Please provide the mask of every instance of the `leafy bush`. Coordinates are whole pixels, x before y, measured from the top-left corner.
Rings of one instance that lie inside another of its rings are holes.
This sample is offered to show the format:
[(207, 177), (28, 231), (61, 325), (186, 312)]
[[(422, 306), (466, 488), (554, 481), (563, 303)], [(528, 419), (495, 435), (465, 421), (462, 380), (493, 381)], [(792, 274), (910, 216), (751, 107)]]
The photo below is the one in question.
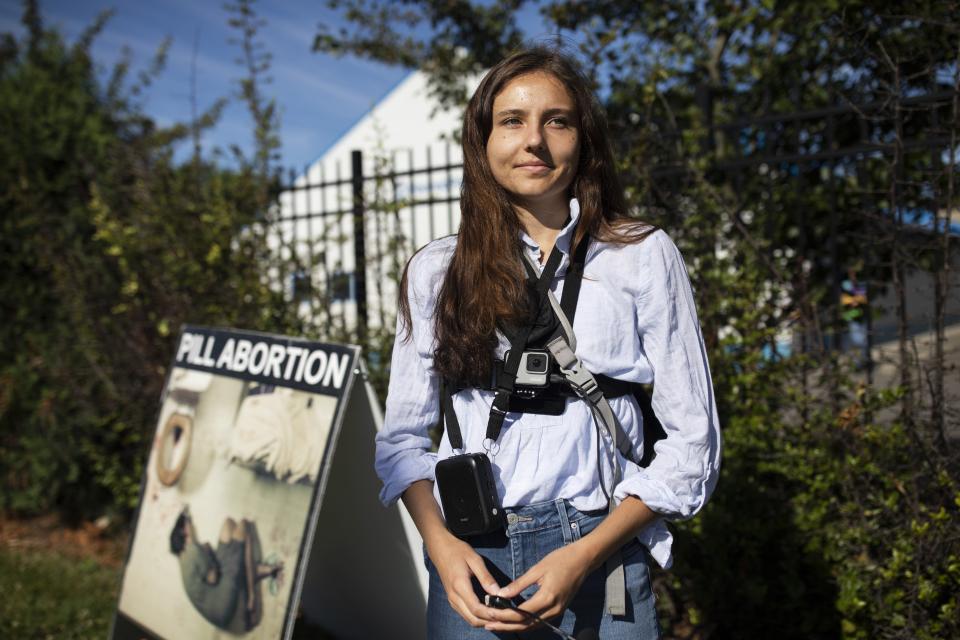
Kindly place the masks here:
[(162, 66), (164, 48), (160, 48), (152, 70), (131, 86), (126, 80), (130, 64), (121, 61), (104, 87), (89, 54), (91, 43), (107, 20), (104, 15), (73, 44), (66, 44), (56, 30), (44, 28), (34, 3), (27, 2), (24, 20), (28, 32), (21, 42), (6, 35), (0, 65), (0, 170), (6, 183), (0, 193), (0, 269), (5, 273), (0, 288), (4, 321), (0, 329), (0, 508), (37, 513), (53, 508), (78, 516), (105, 508), (132, 509), (138, 497), (141, 466), (177, 329), (186, 322), (278, 331), (299, 329), (295, 312), (263, 274), (279, 264), (267, 247), (262, 221), (274, 184), (261, 153), (253, 164), (238, 155), (236, 168), (224, 168), (197, 155), (183, 164), (173, 160), (175, 142), (213, 122), (222, 105), (216, 102), (195, 124), (161, 129), (140, 110), (135, 98)]
[[(772, 408), (784, 404), (806, 409), (805, 415), (780, 408), (739, 411), (726, 424), (724, 470), (716, 495), (698, 519), (680, 526), (676, 563), (663, 614), (670, 624), (697, 629), (696, 638), (952, 638), (960, 634), (956, 595), (960, 590), (960, 539), (956, 517), (960, 500), (957, 459), (937, 450), (923, 426), (877, 419), (889, 414), (898, 392), (877, 393), (833, 373), (807, 368), (799, 357), (763, 373), (777, 376), (778, 384), (762, 383), (767, 389), (780, 388), (782, 401), (764, 398), (759, 384), (745, 390)], [(842, 408), (834, 411), (828, 398), (799, 397), (803, 373), (818, 379), (819, 389), (831, 388)]]

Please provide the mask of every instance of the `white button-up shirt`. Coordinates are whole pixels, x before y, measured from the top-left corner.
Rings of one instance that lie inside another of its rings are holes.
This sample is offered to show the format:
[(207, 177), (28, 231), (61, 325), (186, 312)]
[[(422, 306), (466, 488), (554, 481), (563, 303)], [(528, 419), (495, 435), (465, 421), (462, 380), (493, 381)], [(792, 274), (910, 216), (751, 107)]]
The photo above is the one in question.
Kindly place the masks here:
[[(638, 243), (618, 245), (590, 240), (573, 328), (577, 339), (577, 353), (589, 371), (632, 382), (653, 383), (652, 406), (667, 435), (654, 445), (655, 457), (647, 469), (620, 458), (623, 478), (614, 491), (618, 501), (632, 494), (667, 519), (687, 519), (702, 508), (716, 484), (720, 462), (720, 432), (709, 367), (687, 272), (678, 249), (664, 231), (657, 231)], [(438, 378), (432, 367), (435, 346), (433, 316), (435, 303), (457, 239), (452, 235), (430, 243), (412, 258), (408, 268), (408, 295), (413, 323), (407, 340), (399, 333), (393, 352), (384, 427), (377, 437), (376, 470), (384, 485), (380, 497), (384, 504), (392, 504), (411, 483), (423, 479), (434, 480), (435, 462), (454, 454), (445, 433), (435, 454), (427, 430), (438, 422)], [(605, 484), (613, 478), (608, 439), (596, 429), (588, 404), (571, 397), (562, 416), (508, 413), (492, 459), (498, 494), (505, 508), (564, 498), (582, 512), (607, 508), (598, 473), (598, 437), (605, 452), (600, 461)], [(467, 452), (481, 452), (494, 392), (467, 388), (452, 398)], [(639, 460), (644, 448), (641, 412), (632, 395), (608, 399), (633, 446), (635, 460)], [(637, 536), (661, 566), (670, 567), (672, 538), (662, 518)], [(580, 213), (578, 203), (572, 200), (569, 223), (560, 231), (555, 244), (564, 255), (551, 288), (560, 299), (573, 231)], [(541, 249), (524, 233), (524, 248), (538, 262)], [(501, 335), (498, 357), (510, 346)]]

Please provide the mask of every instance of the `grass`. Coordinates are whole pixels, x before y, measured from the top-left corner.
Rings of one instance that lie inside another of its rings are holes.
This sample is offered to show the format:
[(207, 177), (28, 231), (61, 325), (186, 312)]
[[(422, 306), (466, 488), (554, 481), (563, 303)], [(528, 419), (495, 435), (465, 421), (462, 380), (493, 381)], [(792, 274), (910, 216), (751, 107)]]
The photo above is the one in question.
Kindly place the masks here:
[(106, 567), (91, 559), (73, 559), (55, 552), (33, 549), (26, 551), (0, 545), (0, 638), (74, 639), (105, 638), (108, 634), (119, 586), (119, 569)]

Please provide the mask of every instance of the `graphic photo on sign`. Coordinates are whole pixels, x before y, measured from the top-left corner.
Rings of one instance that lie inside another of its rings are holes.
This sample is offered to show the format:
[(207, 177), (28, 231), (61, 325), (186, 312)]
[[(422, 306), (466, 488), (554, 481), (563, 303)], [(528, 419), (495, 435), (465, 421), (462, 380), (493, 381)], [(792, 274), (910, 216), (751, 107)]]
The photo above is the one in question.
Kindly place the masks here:
[(140, 506), (122, 582), (113, 637), (202, 638), (276, 638), (288, 636), (296, 614), (298, 581), (302, 579), (311, 523), (318, 506), (326, 461), (357, 356), (353, 348), (229, 330), (188, 327), (183, 331), (168, 379), (145, 472)]

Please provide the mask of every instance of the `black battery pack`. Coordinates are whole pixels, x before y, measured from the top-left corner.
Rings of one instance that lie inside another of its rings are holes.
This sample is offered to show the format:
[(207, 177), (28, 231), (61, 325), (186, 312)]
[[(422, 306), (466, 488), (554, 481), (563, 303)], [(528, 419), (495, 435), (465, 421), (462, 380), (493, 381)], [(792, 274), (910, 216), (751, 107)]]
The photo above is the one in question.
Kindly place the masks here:
[(490, 461), (485, 453), (469, 453), (449, 457), (437, 463), (435, 471), (436, 481), (447, 527), (455, 535), (461, 538), (493, 532), (505, 528), (505, 516), (499, 502)]

